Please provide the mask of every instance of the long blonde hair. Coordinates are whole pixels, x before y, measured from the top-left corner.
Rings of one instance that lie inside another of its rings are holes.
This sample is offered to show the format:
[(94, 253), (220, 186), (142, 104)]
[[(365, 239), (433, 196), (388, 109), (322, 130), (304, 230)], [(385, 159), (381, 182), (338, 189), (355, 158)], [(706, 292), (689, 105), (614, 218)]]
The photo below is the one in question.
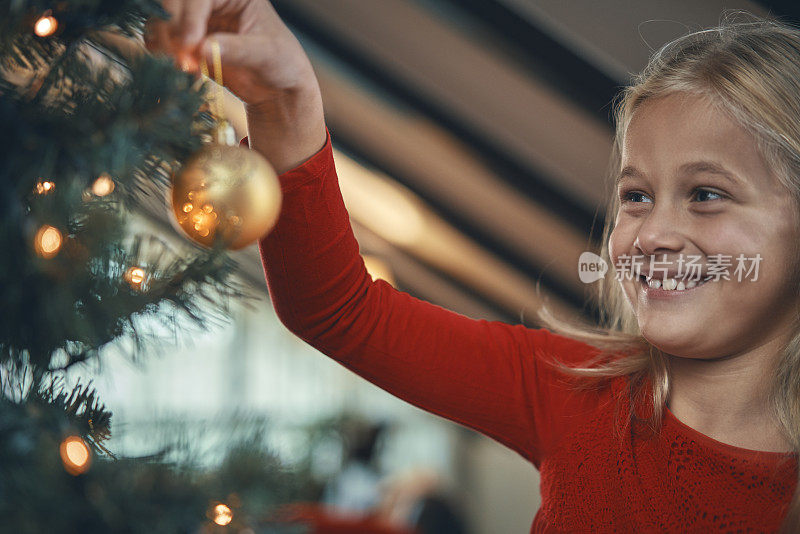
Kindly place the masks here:
[[(751, 20), (735, 21), (738, 12), (727, 12), (718, 27), (693, 32), (666, 44), (653, 55), (644, 70), (619, 94), (614, 103), (616, 130), (610, 165), (607, 208), (600, 255), (611, 266), (608, 243), (620, 202), (611, 187), (613, 176), (620, 171), (622, 143), (633, 114), (645, 101), (672, 93), (683, 92), (709, 98), (754, 136), (761, 154), (800, 207), (800, 30), (776, 20), (763, 19), (747, 14)], [(550, 330), (597, 347), (600, 351), (597, 356), (580, 367), (558, 365), (570, 375), (597, 379), (584, 382), (595, 383), (611, 377), (628, 376), (629, 422), (636, 417), (634, 406), (648, 395), (653, 407), (648, 423), (653, 430), (659, 427), (670, 388), (670, 370), (667, 355), (642, 337), (632, 309), (614, 276), (599, 280), (595, 297), (600, 314), (600, 323), (597, 327), (554, 317), (544, 306), (536, 312), (539, 323)], [(780, 356), (769, 394), (770, 404), (795, 452), (800, 452), (800, 328), (795, 328), (795, 334)], [(800, 532), (800, 487), (799, 483), (783, 520), (781, 532)]]

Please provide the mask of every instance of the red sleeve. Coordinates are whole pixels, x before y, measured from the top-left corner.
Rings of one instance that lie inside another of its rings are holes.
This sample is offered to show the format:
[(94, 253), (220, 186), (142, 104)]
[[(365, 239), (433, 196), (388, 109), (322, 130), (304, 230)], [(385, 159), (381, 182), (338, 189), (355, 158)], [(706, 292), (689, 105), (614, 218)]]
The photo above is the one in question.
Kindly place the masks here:
[(481, 432), (518, 452), (538, 467), (542, 455), (562, 428), (565, 415), (578, 408), (574, 397), (534, 351), (544, 354), (556, 352), (564, 359), (580, 359), (589, 356), (587, 346), (540, 329), (485, 320), (475, 320), (398, 291), (381, 278), (373, 282), (365, 268), (338, 185), (329, 135), (325, 146), (305, 163), (279, 176), (283, 194), (282, 210), (274, 229), (259, 242), (270, 296), (278, 316), (290, 331), (352, 371), (390, 393), (418, 407)]

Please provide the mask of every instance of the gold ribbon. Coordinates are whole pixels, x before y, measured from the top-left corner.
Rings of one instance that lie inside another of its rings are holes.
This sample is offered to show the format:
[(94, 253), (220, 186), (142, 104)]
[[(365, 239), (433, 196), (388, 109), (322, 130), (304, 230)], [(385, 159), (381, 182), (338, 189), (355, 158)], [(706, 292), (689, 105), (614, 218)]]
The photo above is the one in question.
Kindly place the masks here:
[[(212, 112), (219, 121), (224, 121), (223, 102), (224, 95), (223, 90), (222, 63), (219, 42), (213, 39), (210, 41), (212, 52), (212, 58), (214, 70), (214, 80), (217, 85), (215, 94), (211, 99), (211, 108)], [(205, 57), (202, 57), (200, 67), (202, 76), (206, 79), (210, 79), (207, 63)]]

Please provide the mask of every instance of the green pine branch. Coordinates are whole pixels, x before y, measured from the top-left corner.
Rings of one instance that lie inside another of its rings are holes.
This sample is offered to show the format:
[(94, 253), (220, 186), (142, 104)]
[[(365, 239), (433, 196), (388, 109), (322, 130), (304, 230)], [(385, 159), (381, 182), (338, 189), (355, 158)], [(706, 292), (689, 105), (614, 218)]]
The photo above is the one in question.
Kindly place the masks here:
[[(6, 208), (0, 215), (0, 247), (19, 252), (0, 260), (0, 267), (13, 274), (2, 304), (16, 312), (0, 324), (0, 360), (58, 370), (96, 356), (100, 347), (122, 336), (134, 336), (134, 347), (144, 347), (146, 336), (133, 325), (137, 317), (158, 315), (164, 304), (201, 323), (209, 316), (227, 315), (229, 300), (244, 296), (243, 288), (233, 282), (234, 266), (222, 251), (194, 247), (188, 256), (184, 250), (171, 250), (164, 241), (127, 235), (131, 213), (139, 212), (141, 198), (156, 186), (162, 189), (169, 183), (169, 172), (201, 146), (201, 138), (213, 125), (211, 117), (201, 111), (206, 90), (190, 75), (175, 69), (170, 60), (144, 55), (125, 60), (96, 30), (101, 22), (136, 32), (144, 15), (160, 13), (156, 3), (132, 2), (58, 2), (60, 26), (80, 18), (77, 28), (51, 39), (60, 45), (44, 46), (42, 38), (24, 60), (41, 67), (21, 76), (16, 70), (16, 81), (46, 78), (32, 94), (31, 83), (13, 84), (9, 75), (0, 96), (0, 124), (16, 124), (17, 128), (0, 132), (0, 141), (6, 156), (0, 162), (0, 186)], [(17, 44), (31, 37), (31, 19), (48, 7), (42, 3), (1, 2), (9, 14), (4, 27), (18, 29), (17, 39), (5, 38), (5, 65), (19, 59)], [(62, 250), (54, 258), (40, 258), (32, 248), (36, 230), (46, 225), (59, 229), (63, 237)], [(101, 198), (86, 192), (101, 174), (114, 178), (114, 192)], [(124, 278), (128, 268), (144, 268), (147, 282), (134, 289)], [(56, 185), (46, 195), (35, 193), (43, 179)], [(23, 17), (23, 3), (30, 11)]]
[[(272, 509), (284, 501), (312, 498), (302, 477), (287, 470), (256, 441), (234, 446), (221, 466), (211, 470), (166, 463), (163, 456), (135, 459), (114, 457), (106, 448), (112, 417), (89, 382), (67, 388), (62, 378), (64, 371), (90, 359), (97, 359), (104, 345), (124, 339), (133, 340), (131, 357), (141, 358), (160, 338), (146, 327), (149, 319), (176, 332), (185, 318), (200, 325), (229, 318), (231, 302), (247, 296), (235, 277), (236, 265), (221, 248), (206, 249), (178, 238), (137, 232), (133, 222), (144, 215), (147, 194), (164, 198), (171, 172), (199, 148), (214, 122), (204, 110), (205, 88), (191, 75), (177, 70), (169, 59), (145, 54), (133, 57), (120, 52), (104, 32), (139, 37), (148, 16), (167, 16), (157, 0), (0, 0), (0, 125), (0, 216), (0, 271), (2, 278), (0, 334), (0, 510), (4, 530), (19, 532), (174, 532), (215, 531), (208, 515), (211, 504), (225, 499), (235, 510), (231, 529), (251, 528), (259, 532), (288, 532), (289, 527), (270, 520)], [(69, 472), (59, 450), (67, 436), (79, 436), (92, 452), (92, 464), (86, 472)], [(40, 37), (33, 32), (34, 23), (42, 16), (54, 16), (58, 27), (52, 35)], [(41, 232), (51, 227), (60, 238), (57, 247), (42, 248)], [(93, 184), (101, 176), (113, 179), (113, 188), (98, 193)]]

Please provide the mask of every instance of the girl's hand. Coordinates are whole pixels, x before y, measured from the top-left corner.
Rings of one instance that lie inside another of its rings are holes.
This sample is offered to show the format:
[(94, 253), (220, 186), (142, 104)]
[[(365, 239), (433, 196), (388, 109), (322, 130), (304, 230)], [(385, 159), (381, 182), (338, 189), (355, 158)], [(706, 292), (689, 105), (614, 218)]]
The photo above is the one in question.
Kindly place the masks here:
[(309, 60), (298, 41), (285, 25), (267, 0), (163, 0), (163, 7), (172, 14), (171, 20), (150, 19), (146, 25), (145, 42), (149, 50), (169, 54), (186, 70), (197, 71), (200, 59), (205, 58), (210, 74), (214, 78), (211, 41), (215, 39), (219, 43), (224, 84), (245, 103), (251, 147), (263, 153), (279, 173), (289, 170), (309, 158), (325, 144), (326, 134), (319, 86)]

